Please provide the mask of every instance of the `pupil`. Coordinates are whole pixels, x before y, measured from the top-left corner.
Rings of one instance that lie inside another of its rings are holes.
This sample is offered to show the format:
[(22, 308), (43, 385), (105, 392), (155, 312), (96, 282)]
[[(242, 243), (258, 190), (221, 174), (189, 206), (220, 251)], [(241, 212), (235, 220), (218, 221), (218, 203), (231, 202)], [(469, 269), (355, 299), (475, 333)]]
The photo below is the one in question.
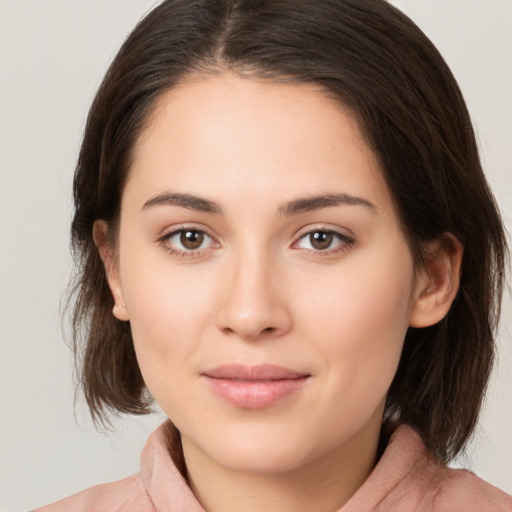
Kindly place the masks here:
[(185, 248), (190, 249), (196, 249), (201, 246), (204, 239), (204, 234), (200, 232), (196, 231), (183, 231), (180, 237), (180, 241)]
[(310, 234), (310, 240), (311, 244), (315, 249), (322, 250), (327, 249), (332, 243), (332, 233), (322, 231), (318, 232)]

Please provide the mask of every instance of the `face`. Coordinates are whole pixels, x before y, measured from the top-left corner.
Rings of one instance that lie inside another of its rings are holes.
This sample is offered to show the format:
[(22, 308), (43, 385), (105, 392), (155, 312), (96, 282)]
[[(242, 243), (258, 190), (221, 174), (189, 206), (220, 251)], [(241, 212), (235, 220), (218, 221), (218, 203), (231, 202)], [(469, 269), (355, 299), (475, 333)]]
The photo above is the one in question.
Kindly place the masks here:
[(365, 432), (379, 431), (386, 394), (397, 368), (404, 338), (418, 295), (413, 260), (376, 160), (362, 137), (354, 117), (312, 86), (269, 83), (225, 75), (193, 79), (161, 97), (137, 146), (134, 161), (123, 193), (116, 265), (109, 279), (117, 303), (126, 307), (116, 313), (120, 319), (130, 321), (138, 361), (149, 391), (182, 433), (183, 442), (224, 467), (263, 472), (286, 471), (357, 444)]

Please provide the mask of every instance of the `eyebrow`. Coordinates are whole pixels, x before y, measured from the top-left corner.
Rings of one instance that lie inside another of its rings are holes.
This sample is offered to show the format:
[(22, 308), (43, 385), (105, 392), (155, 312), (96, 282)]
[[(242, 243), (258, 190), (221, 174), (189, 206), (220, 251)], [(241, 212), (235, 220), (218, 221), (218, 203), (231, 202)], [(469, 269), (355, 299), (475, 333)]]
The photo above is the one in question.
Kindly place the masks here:
[(291, 216), (322, 208), (344, 205), (353, 206), (362, 206), (367, 208), (374, 212), (378, 211), (375, 205), (366, 199), (348, 194), (341, 193), (339, 194), (330, 194), (304, 197), (293, 200), (285, 204), (279, 208), (279, 214), (285, 216)]
[(177, 206), (196, 211), (212, 214), (223, 215), (222, 210), (218, 204), (210, 200), (189, 194), (183, 193), (164, 193), (151, 198), (143, 204), (142, 211), (157, 206), (166, 205)]
[[(377, 207), (369, 201), (363, 198), (343, 193), (337, 194), (324, 194), (320, 195), (303, 197), (292, 200), (279, 207), (278, 211), (279, 215), (287, 217), (323, 208), (343, 205), (354, 206), (362, 206), (374, 212), (377, 212)], [(223, 215), (222, 208), (216, 202), (197, 196), (185, 193), (164, 193), (151, 198), (143, 205), (142, 210), (146, 210), (158, 206), (166, 205), (171, 206), (177, 206), (195, 211), (211, 214), (219, 215)]]

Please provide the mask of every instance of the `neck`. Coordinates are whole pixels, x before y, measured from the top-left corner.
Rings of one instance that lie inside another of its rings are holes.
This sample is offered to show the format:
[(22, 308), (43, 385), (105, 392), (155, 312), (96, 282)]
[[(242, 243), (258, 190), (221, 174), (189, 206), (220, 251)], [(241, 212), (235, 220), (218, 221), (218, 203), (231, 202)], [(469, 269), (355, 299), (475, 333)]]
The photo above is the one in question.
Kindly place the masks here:
[(335, 512), (344, 505), (363, 483), (372, 470), (375, 464), (379, 438), (379, 428), (368, 428), (362, 430), (341, 446), (332, 451), (289, 471), (269, 473), (259, 473), (234, 470), (218, 464), (185, 438), (182, 439), (189, 483), (194, 493), (207, 512), (261, 512), (261, 510), (271, 510), (275, 512)]

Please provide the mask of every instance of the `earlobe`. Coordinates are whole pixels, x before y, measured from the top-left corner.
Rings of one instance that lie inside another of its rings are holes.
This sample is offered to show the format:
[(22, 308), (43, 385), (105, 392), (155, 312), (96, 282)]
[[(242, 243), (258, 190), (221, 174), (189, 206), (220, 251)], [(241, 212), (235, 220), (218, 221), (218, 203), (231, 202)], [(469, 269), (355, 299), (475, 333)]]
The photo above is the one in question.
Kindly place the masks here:
[(123, 321), (128, 321), (129, 319), (128, 313), (125, 306), (124, 306), (120, 304), (116, 304), (112, 309), (112, 313), (118, 320)]
[(124, 301), (114, 249), (108, 238), (108, 234), (109, 226), (107, 222), (103, 220), (96, 220), (93, 225), (93, 239), (103, 263), (110, 290), (115, 304), (112, 310), (112, 314), (120, 321), (129, 321), (129, 316)]
[(422, 270), (417, 280), (409, 320), (409, 326), (419, 328), (434, 325), (445, 317), (458, 293), (460, 281), (460, 272), (463, 254), (463, 247), (456, 237), (450, 233), (445, 233), (428, 247), (426, 268)]

